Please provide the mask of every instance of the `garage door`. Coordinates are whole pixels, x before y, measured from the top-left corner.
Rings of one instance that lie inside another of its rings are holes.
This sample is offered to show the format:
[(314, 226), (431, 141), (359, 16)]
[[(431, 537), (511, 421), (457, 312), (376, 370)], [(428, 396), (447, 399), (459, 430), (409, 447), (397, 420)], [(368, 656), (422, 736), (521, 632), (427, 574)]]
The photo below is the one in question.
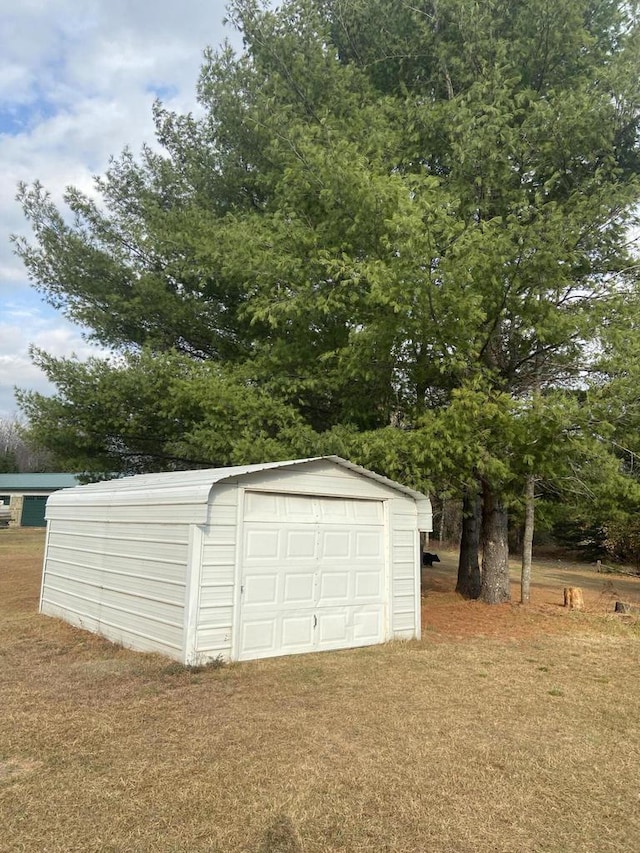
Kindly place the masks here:
[(21, 525), (27, 527), (29, 526), (42, 527), (46, 526), (45, 513), (48, 496), (24, 496), (21, 520)]
[(384, 641), (385, 562), (383, 503), (378, 501), (249, 492), (245, 493), (245, 510), (243, 528), (243, 555), (238, 658), (245, 659), (367, 645)]

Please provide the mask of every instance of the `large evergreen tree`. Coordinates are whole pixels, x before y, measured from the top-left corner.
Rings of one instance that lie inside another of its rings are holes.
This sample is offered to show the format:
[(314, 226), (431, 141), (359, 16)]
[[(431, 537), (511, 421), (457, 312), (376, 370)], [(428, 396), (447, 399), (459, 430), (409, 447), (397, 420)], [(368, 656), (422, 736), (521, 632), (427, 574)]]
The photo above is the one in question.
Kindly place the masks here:
[[(227, 48), (206, 54), (198, 91), (205, 118), (170, 114), (157, 105), (156, 127), (163, 154), (147, 148), (138, 159), (125, 151), (98, 183), (101, 205), (70, 188), (66, 199), (74, 221), (65, 220), (38, 184), (20, 191), (36, 240), (17, 245), (35, 283), (52, 302), (122, 355), (111, 364), (85, 366), (38, 356), (60, 391), (52, 400), (24, 393), (21, 404), (44, 442), (81, 464), (134, 470), (246, 459), (255, 448), (271, 455), (342, 444), (362, 461), (425, 486), (432, 472), (484, 496), (482, 597), (495, 603), (509, 598), (506, 531), (508, 498), (526, 478), (525, 449), (536, 442), (536, 419), (522, 417), (533, 399), (583, 379), (603, 326), (620, 313), (620, 299), (635, 297), (625, 237), (638, 199), (639, 47), (634, 4), (605, 0), (488, 0), (436, 0), (411, 4), (380, 0), (291, 0), (275, 11), (241, 0), (231, 10), (246, 42), (240, 57)], [(529, 453), (531, 465), (543, 466), (545, 454)], [(110, 393), (94, 394), (95, 382)]]

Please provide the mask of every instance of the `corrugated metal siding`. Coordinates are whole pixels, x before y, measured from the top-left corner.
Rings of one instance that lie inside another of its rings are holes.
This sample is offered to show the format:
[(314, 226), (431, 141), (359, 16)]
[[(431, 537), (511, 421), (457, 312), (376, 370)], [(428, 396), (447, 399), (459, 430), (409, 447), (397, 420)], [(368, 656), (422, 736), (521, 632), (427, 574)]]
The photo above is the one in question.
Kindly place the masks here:
[(417, 529), (417, 512), (415, 503), (411, 498), (395, 497), (391, 502), (391, 510), (390, 515), (392, 552), (391, 583), (391, 629), (394, 639), (420, 637), (419, 539)]
[(209, 515), (209, 524), (204, 528), (197, 627), (196, 649), (198, 657), (203, 659), (221, 656), (226, 659), (231, 658), (234, 606), (237, 536), (238, 486), (225, 484), (214, 487)]
[(425, 497), (332, 458), (269, 465), (156, 475), (88, 486), (56, 493), (48, 503), (49, 534), (40, 609), (137, 649), (159, 651), (189, 663), (218, 656), (231, 657), (237, 592), (235, 587), (239, 553), (239, 496), (244, 488), (274, 492), (386, 501), (388, 571), (386, 635), (393, 637), (419, 636), (419, 578), (416, 504), (429, 505)]
[[(72, 522), (80, 517), (84, 520), (98, 523), (108, 521), (127, 523), (132, 517), (139, 520), (147, 519), (152, 523), (159, 523), (163, 525), (175, 523), (182, 524), (190, 524), (204, 514), (201, 504), (186, 503), (180, 504), (154, 504), (152, 496), (148, 495), (146, 504), (123, 505), (116, 502), (95, 504), (87, 497), (86, 503), (83, 501), (72, 504), (53, 503), (51, 499), (47, 502), (46, 518), (50, 521), (57, 520), (67, 520)], [(62, 492), (54, 493), (53, 499)]]
[(320, 459), (307, 462), (294, 469), (279, 468), (246, 475), (235, 480), (248, 488), (268, 491), (342, 497), (381, 499), (392, 497), (397, 493), (389, 487), (375, 480), (354, 473), (327, 460)]
[(64, 618), (76, 625), (96, 632), (112, 640), (144, 650), (161, 652), (182, 660), (185, 589), (185, 570), (188, 548), (188, 525), (158, 523), (129, 517), (129, 522), (105, 520), (103, 511), (103, 518), (99, 521), (58, 518), (50, 523), (41, 605), (42, 613)]

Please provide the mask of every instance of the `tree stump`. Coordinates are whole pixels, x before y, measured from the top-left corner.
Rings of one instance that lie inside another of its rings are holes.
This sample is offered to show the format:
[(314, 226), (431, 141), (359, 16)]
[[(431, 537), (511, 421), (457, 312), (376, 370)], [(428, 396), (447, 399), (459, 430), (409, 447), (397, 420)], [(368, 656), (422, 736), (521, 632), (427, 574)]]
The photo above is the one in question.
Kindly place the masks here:
[(564, 606), (570, 610), (584, 610), (584, 603), (582, 589), (578, 587), (566, 587), (564, 590)]
[(623, 614), (628, 615), (640, 615), (640, 606), (635, 605), (628, 603), (620, 601), (616, 601), (615, 604), (614, 612)]

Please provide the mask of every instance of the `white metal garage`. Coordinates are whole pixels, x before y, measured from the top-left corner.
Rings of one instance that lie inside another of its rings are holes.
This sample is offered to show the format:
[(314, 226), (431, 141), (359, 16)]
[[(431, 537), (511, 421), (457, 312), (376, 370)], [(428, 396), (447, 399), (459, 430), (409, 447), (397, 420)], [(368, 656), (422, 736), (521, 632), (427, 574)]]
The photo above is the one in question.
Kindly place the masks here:
[(353, 647), (420, 635), (420, 576), (419, 531), (431, 531), (431, 506), (428, 497), (335, 456), (230, 468), (138, 476), (64, 490), (51, 497), (47, 506), (48, 527), (40, 610), (139, 650), (161, 652), (189, 665), (220, 657), (235, 660)]

